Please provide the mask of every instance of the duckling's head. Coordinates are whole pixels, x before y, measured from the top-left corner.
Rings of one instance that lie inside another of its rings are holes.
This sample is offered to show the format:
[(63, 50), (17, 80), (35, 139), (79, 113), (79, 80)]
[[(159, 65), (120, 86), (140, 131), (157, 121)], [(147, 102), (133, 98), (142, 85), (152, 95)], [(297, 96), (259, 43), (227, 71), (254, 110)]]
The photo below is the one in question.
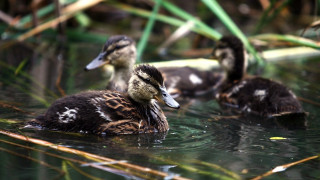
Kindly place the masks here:
[(98, 56), (88, 64), (85, 68), (85, 70), (91, 70), (97, 68), (106, 64), (110, 64), (114, 66), (115, 69), (126, 68), (133, 66), (136, 60), (136, 51), (135, 42), (130, 38), (126, 36), (122, 35), (115, 35), (117, 36), (112, 36), (108, 39), (104, 45), (102, 50)]
[(223, 36), (217, 43), (212, 53), (213, 57), (218, 60), (222, 68), (227, 72), (228, 76), (236, 76), (231, 78), (234, 80), (235, 79), (241, 79), (246, 72), (247, 64), (247, 54), (243, 44), (241, 40), (235, 36)]
[(152, 99), (156, 99), (157, 100), (162, 101), (168, 106), (172, 108), (179, 108), (180, 106), (171, 96), (167, 91), (165, 87), (163, 77), (161, 73), (154, 67), (149, 65), (141, 65), (137, 67), (136, 67), (129, 81), (128, 92), (129, 96), (134, 100), (137, 102), (144, 104), (149, 104)]

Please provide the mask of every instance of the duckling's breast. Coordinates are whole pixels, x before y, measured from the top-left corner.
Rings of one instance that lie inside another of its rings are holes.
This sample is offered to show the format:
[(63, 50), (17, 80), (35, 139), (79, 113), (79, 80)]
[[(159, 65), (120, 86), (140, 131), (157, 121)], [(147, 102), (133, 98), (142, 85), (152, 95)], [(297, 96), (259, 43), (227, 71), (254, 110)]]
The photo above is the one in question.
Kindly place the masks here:
[(164, 114), (159, 105), (158, 105), (156, 100), (152, 100), (149, 107), (149, 111), (148, 116), (151, 117), (151, 124), (154, 124), (155, 128), (156, 126), (157, 131), (161, 132), (165, 132), (165, 131), (169, 130), (169, 125), (167, 120)]

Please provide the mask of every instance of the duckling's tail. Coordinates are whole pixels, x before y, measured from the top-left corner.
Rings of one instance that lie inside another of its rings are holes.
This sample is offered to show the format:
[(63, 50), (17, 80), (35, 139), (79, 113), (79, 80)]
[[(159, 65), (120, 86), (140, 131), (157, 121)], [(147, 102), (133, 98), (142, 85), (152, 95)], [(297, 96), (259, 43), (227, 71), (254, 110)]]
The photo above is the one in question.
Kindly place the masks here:
[(283, 126), (288, 128), (289, 129), (306, 129), (307, 127), (307, 122), (306, 117), (308, 116), (308, 112), (283, 112), (279, 114), (275, 114), (271, 116), (274, 118), (275, 118), (278, 123)]

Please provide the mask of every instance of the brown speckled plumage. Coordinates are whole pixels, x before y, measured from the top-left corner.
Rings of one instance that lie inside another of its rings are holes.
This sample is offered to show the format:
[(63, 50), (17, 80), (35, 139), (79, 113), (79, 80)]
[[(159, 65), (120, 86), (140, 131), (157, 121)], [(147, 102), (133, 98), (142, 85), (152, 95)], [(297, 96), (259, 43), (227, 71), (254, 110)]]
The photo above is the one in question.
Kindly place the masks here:
[[(161, 109), (154, 98), (152, 98), (142, 103), (136, 101), (129, 94), (115, 91), (110, 91), (89, 91), (69, 96), (59, 99), (52, 104), (45, 114), (38, 117), (34, 120), (28, 122), (29, 125), (38, 126), (53, 130), (72, 132), (81, 132), (93, 134), (104, 134), (108, 135), (127, 134), (149, 133), (154, 132), (166, 132), (169, 128), (168, 122)], [(158, 84), (154, 85), (149, 85), (143, 80), (138, 80), (140, 79), (137, 75), (133, 75), (131, 79), (137, 79), (141, 86), (132, 86), (130, 90), (136, 89), (138, 91), (145, 86), (152, 87), (158, 85), (160, 86), (155, 88), (157, 93), (153, 96), (162, 96), (160, 91), (162, 83), (157, 81), (162, 79), (161, 74), (154, 67), (143, 65), (138, 67), (135, 71), (139, 70), (140, 73), (153, 79), (155, 79)], [(179, 108), (177, 103), (174, 108)], [(146, 94), (151, 92), (145, 91)]]

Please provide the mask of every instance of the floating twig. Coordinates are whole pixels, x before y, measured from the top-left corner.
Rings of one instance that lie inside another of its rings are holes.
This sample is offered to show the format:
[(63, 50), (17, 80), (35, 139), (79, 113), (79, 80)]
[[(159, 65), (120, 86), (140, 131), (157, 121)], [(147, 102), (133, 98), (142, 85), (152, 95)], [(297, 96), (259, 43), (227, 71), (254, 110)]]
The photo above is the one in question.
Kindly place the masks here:
[(305, 102), (313, 105), (318, 106), (320, 107), (320, 103), (313, 101), (312, 100), (301, 97), (297, 97), (298, 99), (299, 100), (303, 102)]
[[(69, 153), (78, 155), (92, 160), (99, 161), (113, 162), (117, 160), (101, 156), (70, 148), (59, 145), (54, 144), (50, 142), (42, 140), (24, 136), (7, 131), (3, 130), (0, 130), (0, 134), (1, 134), (17, 139), (25, 141), (44, 146), (61, 151)], [(179, 176), (173, 176), (173, 177), (166, 173), (154, 170), (149, 168), (136, 165), (125, 162), (120, 161), (119, 160), (117, 165), (121, 166), (127, 170), (125, 171), (129, 171), (131, 170), (133, 174), (135, 170), (136, 171), (142, 174), (147, 174), (164, 178), (169, 177), (172, 179), (182, 180), (186, 180), (188, 178), (184, 178)]]
[(34, 113), (26, 111), (23, 110), (13, 105), (5, 103), (5, 102), (0, 101), (0, 106), (4, 108), (11, 109), (13, 109), (14, 110), (25, 114), (34, 115)]
[(17, 18), (14, 18), (0, 10), (0, 19), (6, 23), (10, 25), (13, 25), (17, 23), (18, 22)]
[(288, 168), (295, 165), (300, 164), (307, 161), (319, 158), (319, 155), (315, 156), (312, 156), (298, 161), (283, 165), (279, 166), (278, 166), (267, 172), (252, 179), (253, 180), (259, 180), (265, 177), (269, 176), (278, 172), (280, 172), (284, 171)]
[(195, 25), (194, 21), (190, 20), (186, 22), (187, 23), (181, 26), (164, 42), (158, 47), (157, 51), (160, 55), (164, 55), (166, 54), (166, 50), (168, 47), (179, 39), (183, 37), (191, 31), (191, 30)]
[(300, 36), (303, 36), (306, 31), (311, 28), (313, 28), (315, 32), (316, 31), (320, 28), (320, 20), (318, 20), (313, 22), (305, 28), (304, 29), (301, 34)]
[[(238, 179), (232, 176), (231, 177), (229, 176), (224, 175), (215, 173), (214, 172), (201, 170), (197, 168), (190, 166), (186, 164), (178, 163), (177, 161), (169, 160), (171, 159), (166, 159), (159, 157), (151, 157), (153, 158), (160, 161), (171, 164), (176, 165), (180, 168), (183, 169), (187, 170), (191, 172), (196, 172), (196, 173), (211, 177), (215, 179), (232, 180)], [(208, 166), (209, 166), (210, 163), (209, 163), (205, 165)], [(227, 174), (229, 175), (228, 172)]]
[[(27, 149), (39, 152), (44, 154), (50, 156), (64, 160), (70, 162), (76, 163), (82, 165), (80, 166), (85, 166), (94, 168), (105, 171), (117, 174), (126, 174), (126, 176), (131, 176), (127, 172), (120, 170), (103, 166), (101, 166), (101, 164), (103, 165), (108, 163), (104, 163), (96, 164), (83, 161), (70, 158), (59, 155), (42, 150), (27, 146), (15, 143), (9, 141), (3, 140), (0, 139), (0, 142), (6, 143), (11, 145)], [(114, 162), (113, 164), (115, 164)]]
[(94, 0), (90, 1), (84, 0), (80, 0), (70, 5), (63, 9), (63, 11), (62, 11), (64, 14), (54, 19), (40, 25), (31, 30), (24, 34), (20, 35), (17, 39), (19, 41), (23, 41), (47, 29), (52, 27), (56, 27), (58, 24), (63, 22), (74, 16), (75, 14), (76, 13), (80, 11), (90, 7), (99, 3), (103, 1), (104, 0)]

